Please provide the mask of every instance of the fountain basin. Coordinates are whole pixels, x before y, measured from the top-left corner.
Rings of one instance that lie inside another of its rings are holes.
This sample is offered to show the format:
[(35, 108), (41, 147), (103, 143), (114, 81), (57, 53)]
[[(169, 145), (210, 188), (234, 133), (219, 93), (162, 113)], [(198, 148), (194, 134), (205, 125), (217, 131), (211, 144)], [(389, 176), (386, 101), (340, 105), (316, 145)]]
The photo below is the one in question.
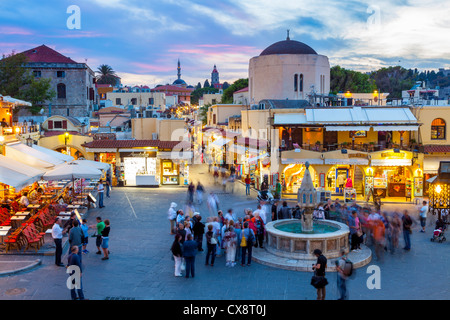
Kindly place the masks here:
[(274, 255), (285, 258), (304, 260), (315, 260), (317, 259), (313, 252), (316, 249), (320, 249), (325, 256), (329, 259), (340, 257), (341, 248), (348, 252), (349, 250), (349, 228), (345, 224), (330, 220), (319, 220), (314, 222), (316, 231), (322, 230), (323, 232), (303, 233), (295, 232), (295, 230), (301, 230), (301, 221), (297, 219), (285, 219), (269, 222), (266, 226), (267, 239), (266, 250)]

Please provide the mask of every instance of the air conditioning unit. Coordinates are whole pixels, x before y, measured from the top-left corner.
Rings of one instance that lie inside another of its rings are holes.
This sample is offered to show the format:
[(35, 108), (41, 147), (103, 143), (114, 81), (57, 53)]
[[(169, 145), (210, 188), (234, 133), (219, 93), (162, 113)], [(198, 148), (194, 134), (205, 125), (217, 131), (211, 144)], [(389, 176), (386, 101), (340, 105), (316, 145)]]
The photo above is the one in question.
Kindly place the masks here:
[(158, 140), (158, 133), (152, 133), (152, 140)]

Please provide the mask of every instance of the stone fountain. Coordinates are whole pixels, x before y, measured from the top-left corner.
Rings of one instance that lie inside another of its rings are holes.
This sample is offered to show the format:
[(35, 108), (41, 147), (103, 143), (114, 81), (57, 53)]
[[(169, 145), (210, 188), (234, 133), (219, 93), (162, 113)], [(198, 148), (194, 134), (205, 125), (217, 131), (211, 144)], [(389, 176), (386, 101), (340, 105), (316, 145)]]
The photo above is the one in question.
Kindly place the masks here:
[[(313, 253), (314, 249), (320, 249), (324, 255), (328, 258), (328, 271), (335, 271), (335, 265), (334, 261), (340, 257), (341, 250), (349, 251), (349, 228), (345, 224), (330, 220), (313, 220), (313, 211), (317, 203), (317, 192), (314, 187), (309, 169), (309, 163), (306, 163), (306, 169), (301, 186), (298, 191), (298, 204), (303, 210), (302, 219), (289, 219), (279, 220), (267, 223), (266, 228), (266, 242), (265, 249), (257, 249), (253, 251), (253, 259), (260, 263), (272, 266), (291, 270), (304, 271), (312, 271), (311, 266), (317, 259)], [(356, 268), (368, 264), (371, 259), (371, 249), (365, 248), (357, 253), (353, 252), (348, 255)]]

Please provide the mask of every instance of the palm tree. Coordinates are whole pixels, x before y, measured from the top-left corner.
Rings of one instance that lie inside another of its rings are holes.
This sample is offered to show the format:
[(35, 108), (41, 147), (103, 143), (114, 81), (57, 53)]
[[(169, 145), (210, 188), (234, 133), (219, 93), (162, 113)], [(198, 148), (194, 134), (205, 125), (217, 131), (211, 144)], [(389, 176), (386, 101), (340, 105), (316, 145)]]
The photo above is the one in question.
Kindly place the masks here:
[(112, 68), (111, 66), (104, 64), (103, 64), (99, 66), (97, 71), (96, 72), (98, 73), (97, 78), (97, 83), (100, 84), (110, 84), (114, 86), (117, 82), (117, 78), (116, 73)]

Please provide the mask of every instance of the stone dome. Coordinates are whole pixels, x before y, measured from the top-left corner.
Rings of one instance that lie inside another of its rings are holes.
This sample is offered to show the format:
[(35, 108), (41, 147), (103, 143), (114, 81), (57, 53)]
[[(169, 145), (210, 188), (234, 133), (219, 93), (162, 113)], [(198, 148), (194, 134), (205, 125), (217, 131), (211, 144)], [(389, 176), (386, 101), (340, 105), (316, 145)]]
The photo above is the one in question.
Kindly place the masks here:
[(284, 54), (313, 54), (317, 55), (317, 52), (309, 46), (299, 41), (291, 40), (289, 38), (286, 40), (280, 41), (273, 44), (266, 48), (260, 55), (261, 56), (269, 55)]
[(185, 81), (181, 79), (178, 79), (174, 81), (173, 84), (174, 85), (186, 85), (186, 82)]

